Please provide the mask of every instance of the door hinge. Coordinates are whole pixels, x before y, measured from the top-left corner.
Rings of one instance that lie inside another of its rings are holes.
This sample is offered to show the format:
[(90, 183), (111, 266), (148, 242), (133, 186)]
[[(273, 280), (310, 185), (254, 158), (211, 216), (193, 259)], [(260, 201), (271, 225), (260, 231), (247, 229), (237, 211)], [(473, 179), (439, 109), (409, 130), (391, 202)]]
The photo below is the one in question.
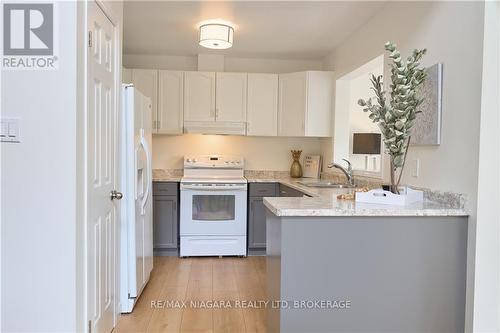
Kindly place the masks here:
[(93, 45), (92, 35), (92, 31), (89, 31), (88, 34), (88, 47), (90, 47), (90, 49)]
[(92, 323), (90, 319), (88, 322), (88, 333), (91, 333), (92, 325)]

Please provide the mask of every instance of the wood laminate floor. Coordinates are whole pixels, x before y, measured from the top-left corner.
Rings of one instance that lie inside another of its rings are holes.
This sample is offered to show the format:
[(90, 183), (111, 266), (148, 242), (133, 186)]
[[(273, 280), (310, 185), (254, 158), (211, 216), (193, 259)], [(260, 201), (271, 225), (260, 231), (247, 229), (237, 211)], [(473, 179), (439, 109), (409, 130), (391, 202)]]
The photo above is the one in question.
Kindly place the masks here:
[[(226, 332), (230, 333), (249, 332), (266, 332), (266, 308), (257, 306), (253, 307), (266, 299), (265, 289), (266, 269), (265, 257), (231, 258), (197, 258), (155, 257), (155, 266), (148, 284), (131, 314), (121, 315), (117, 327), (112, 331), (117, 333), (126, 332)], [(210, 300), (221, 301), (216, 304), (230, 304), (230, 307), (212, 308), (203, 308)], [(182, 307), (182, 300), (187, 307)]]

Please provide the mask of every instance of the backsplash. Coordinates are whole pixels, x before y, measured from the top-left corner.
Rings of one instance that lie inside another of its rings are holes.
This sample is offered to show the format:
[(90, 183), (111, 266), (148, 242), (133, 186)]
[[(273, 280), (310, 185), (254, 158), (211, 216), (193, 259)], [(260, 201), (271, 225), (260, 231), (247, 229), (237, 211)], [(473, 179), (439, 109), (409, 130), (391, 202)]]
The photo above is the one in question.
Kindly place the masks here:
[(267, 137), (228, 136), (216, 135), (185, 134), (176, 136), (160, 135), (153, 136), (153, 168), (158, 169), (183, 169), (183, 157), (186, 155), (195, 155), (220, 154), (242, 156), (245, 158), (245, 170), (273, 170), (288, 171), (292, 162), (290, 150), (294, 149), (303, 150), (303, 155), (310, 154), (320, 154), (320, 139), (316, 138)]
[(260, 170), (245, 170), (244, 175), (245, 177), (249, 178), (268, 179), (272, 180), (273, 179), (286, 179), (290, 178), (290, 174), (289, 171), (280, 171)]
[[(376, 188), (380, 188), (382, 184), (382, 180), (374, 178), (359, 176), (354, 176), (354, 183), (360, 187), (366, 187), (370, 189)], [(335, 171), (321, 172), (321, 179), (329, 180), (340, 183), (345, 183), (346, 179), (345, 175), (339, 171)]]

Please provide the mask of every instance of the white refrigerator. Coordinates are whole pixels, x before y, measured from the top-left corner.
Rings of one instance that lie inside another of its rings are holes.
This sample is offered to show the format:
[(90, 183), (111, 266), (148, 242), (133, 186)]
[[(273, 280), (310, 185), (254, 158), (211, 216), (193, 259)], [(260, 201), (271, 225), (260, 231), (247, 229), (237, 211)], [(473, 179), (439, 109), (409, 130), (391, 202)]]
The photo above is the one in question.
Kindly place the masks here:
[(128, 313), (132, 311), (137, 300), (148, 281), (153, 267), (152, 190), (152, 167), (151, 163), (152, 129), (152, 115), (151, 100), (130, 84), (125, 84), (123, 88), (123, 111), (121, 119), (122, 124), (121, 153), (122, 182), (123, 194), (121, 216), (120, 299), (122, 313)]

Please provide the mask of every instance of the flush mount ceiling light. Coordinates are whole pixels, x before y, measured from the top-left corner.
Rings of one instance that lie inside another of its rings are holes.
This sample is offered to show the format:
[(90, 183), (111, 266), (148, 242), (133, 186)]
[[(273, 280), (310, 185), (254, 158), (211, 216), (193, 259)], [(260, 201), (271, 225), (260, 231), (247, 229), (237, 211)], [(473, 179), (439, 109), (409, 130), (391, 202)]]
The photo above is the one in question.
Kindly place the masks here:
[(234, 25), (228, 22), (211, 20), (212, 21), (206, 21), (199, 24), (199, 45), (200, 45), (206, 48), (215, 49), (227, 49), (232, 47), (233, 41), (234, 29)]

